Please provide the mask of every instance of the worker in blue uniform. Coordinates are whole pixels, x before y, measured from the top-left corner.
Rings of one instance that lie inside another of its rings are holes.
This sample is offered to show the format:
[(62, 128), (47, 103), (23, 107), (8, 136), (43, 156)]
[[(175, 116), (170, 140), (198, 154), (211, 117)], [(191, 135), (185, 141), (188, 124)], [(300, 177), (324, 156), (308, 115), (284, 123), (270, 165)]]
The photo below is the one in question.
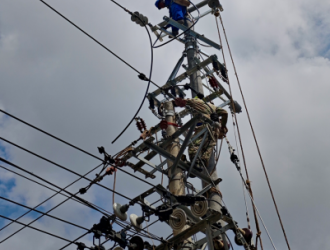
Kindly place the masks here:
[[(161, 9), (167, 7), (169, 10), (170, 16), (173, 20), (178, 21), (183, 24), (184, 24), (184, 20), (186, 15), (187, 15), (187, 7), (176, 3), (178, 1), (170, 0), (158, 0), (155, 2), (155, 6), (159, 9)], [(178, 29), (177, 28), (172, 26), (172, 32), (175, 37), (178, 33)]]

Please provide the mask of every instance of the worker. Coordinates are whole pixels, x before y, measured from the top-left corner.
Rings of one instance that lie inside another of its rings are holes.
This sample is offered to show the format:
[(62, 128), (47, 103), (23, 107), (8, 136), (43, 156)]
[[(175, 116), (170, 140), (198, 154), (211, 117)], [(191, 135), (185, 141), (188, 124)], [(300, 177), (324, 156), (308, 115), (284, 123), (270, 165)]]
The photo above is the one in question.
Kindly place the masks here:
[[(186, 99), (178, 98), (174, 99), (174, 105), (176, 106), (183, 107), (187, 106), (191, 107), (194, 114), (201, 113), (206, 117), (221, 124), (220, 128), (215, 127), (211, 128), (208, 123), (204, 123), (202, 120), (198, 122), (195, 131), (194, 136), (207, 126), (208, 126), (212, 134), (209, 134), (204, 143), (201, 150), (200, 155), (197, 159), (194, 168), (199, 171), (203, 171), (204, 167), (207, 168), (209, 165), (209, 160), (213, 151), (217, 139), (221, 139), (225, 136), (228, 131), (226, 126), (228, 118), (228, 112), (221, 108), (215, 106), (211, 103), (207, 103), (200, 99), (196, 97), (192, 99)], [(188, 151), (190, 161), (193, 161), (199, 147), (200, 147), (204, 135), (202, 135), (193, 142), (189, 144)], [(209, 174), (211, 175), (215, 169), (214, 165), (214, 169), (211, 170)]]
[[(187, 0), (158, 0), (155, 2), (155, 6), (159, 9), (165, 8), (166, 6), (169, 10), (170, 16), (173, 20), (180, 22), (182, 24), (184, 24), (184, 20), (186, 15), (187, 15), (187, 8), (190, 4), (191, 3)], [(178, 35), (178, 28), (171, 26), (173, 35), (176, 36)]]

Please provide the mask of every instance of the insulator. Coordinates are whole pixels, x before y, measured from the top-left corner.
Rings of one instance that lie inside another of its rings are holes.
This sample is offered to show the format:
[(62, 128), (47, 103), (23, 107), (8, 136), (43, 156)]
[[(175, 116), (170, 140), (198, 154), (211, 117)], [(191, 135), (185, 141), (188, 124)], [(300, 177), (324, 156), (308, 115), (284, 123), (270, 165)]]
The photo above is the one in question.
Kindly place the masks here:
[(141, 118), (140, 117), (140, 121), (142, 126), (144, 130), (147, 130), (146, 124), (144, 120)]
[(219, 87), (218, 86), (216, 82), (216, 80), (213, 76), (209, 78), (209, 82), (212, 88), (215, 90)]
[(135, 22), (141, 26), (142, 27), (147, 25), (148, 23), (148, 18), (145, 16), (136, 11), (136, 12), (133, 13), (131, 17), (131, 21)]
[(104, 154), (105, 152), (105, 150), (103, 146), (99, 147), (98, 146), (98, 150), (100, 154)]
[(221, 70), (220, 69), (219, 63), (220, 65), (220, 63), (216, 61), (214, 61), (212, 62), (213, 68), (217, 71)]
[(126, 221), (127, 217), (127, 211), (129, 207), (128, 205), (123, 205), (123, 206), (118, 203), (114, 203), (113, 205), (113, 209), (114, 213), (120, 220), (125, 221)]
[(143, 216), (141, 217), (136, 216), (138, 215), (132, 214), (130, 216), (130, 221), (133, 226), (138, 232), (141, 231), (142, 228), (142, 224), (144, 220), (144, 217)]
[(168, 126), (168, 122), (166, 120), (162, 120), (159, 124), (159, 126), (162, 130), (166, 130)]
[(228, 81), (227, 69), (225, 68), (224, 64), (220, 64), (219, 62), (220, 70), (220, 72), (223, 78)]
[(169, 224), (172, 229), (177, 231), (183, 229), (187, 222), (187, 217), (185, 213), (182, 209), (178, 208), (176, 208), (171, 215), (169, 220)]
[(136, 120), (136, 125), (138, 129), (142, 134), (143, 132), (143, 123), (142, 125), (141, 121)]
[(205, 199), (204, 201), (196, 201), (194, 205), (191, 206), (191, 210), (192, 214), (196, 217), (202, 217), (207, 213), (208, 209), (208, 203)]
[(151, 98), (150, 97), (149, 102), (150, 109), (155, 109), (155, 104), (153, 99)]

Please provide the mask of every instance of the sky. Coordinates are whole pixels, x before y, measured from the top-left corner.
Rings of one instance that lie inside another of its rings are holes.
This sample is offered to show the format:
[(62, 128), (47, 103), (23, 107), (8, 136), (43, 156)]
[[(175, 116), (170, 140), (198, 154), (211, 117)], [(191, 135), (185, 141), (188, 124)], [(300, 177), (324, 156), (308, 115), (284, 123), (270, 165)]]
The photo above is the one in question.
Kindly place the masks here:
[[(329, 223), (328, 214), (330, 204), (326, 187), (330, 173), (328, 155), (329, 143), (328, 136), (330, 105), (328, 98), (330, 71), (330, 6), (326, 0), (251, 1), (223, 1), (222, 16), (237, 71), (254, 129), (288, 238), (292, 249), (328, 249), (330, 245), (326, 228)], [(146, 90), (146, 82), (139, 80), (135, 72), (39, 1), (25, 0), (1, 0), (0, 8), (0, 109), (5, 111), (89, 152), (100, 157), (97, 147), (102, 145), (111, 156), (139, 137), (139, 133), (133, 123), (116, 144), (111, 143), (132, 118), (142, 100)], [(151, 57), (149, 39), (145, 29), (132, 22), (128, 14), (109, 0), (79, 1), (65, 1), (47, 0), (49, 4), (144, 74), (149, 75)], [(0, 112), (0, 136), (80, 174), (85, 174), (98, 165), (99, 161), (27, 126)], [(257, 207), (277, 249), (287, 249), (262, 168), (247, 118), (247, 113), (245, 109), (238, 117), (244, 152)], [(80, 177), (59, 168), (5, 142), (0, 139), (0, 156), (27, 170), (40, 176), (61, 187), (65, 187)], [(245, 205), (240, 177), (230, 160), (227, 147), (224, 143), (217, 168), (218, 174), (223, 180), (220, 186), (227, 207), (241, 227), (246, 227)], [(32, 207), (47, 199), (53, 192), (0, 167), (0, 196)], [(24, 229), (16, 235), (0, 244), (2, 249), (60, 249), (66, 242), (30, 229)], [(182, 44), (175, 41), (154, 51), (152, 80), (160, 85), (164, 84), (184, 49)], [(73, 201), (69, 201), (54, 210), (50, 214), (88, 228), (99, 221), (102, 215)], [(48, 217), (44, 217), (31, 225), (71, 240), (86, 232)], [(137, 1), (121, 0), (120, 4), (132, 11), (138, 11), (147, 16), (152, 24), (160, 23), (169, 11), (156, 9), (152, 1), (143, 0)], [(117, 173), (116, 190), (131, 198), (137, 197), (151, 186), (121, 172)], [(112, 193), (94, 185), (83, 197), (107, 210), (112, 212)], [(196, 23), (196, 31), (215, 42), (219, 42), (214, 16), (208, 15)], [(14, 219), (28, 210), (0, 199), (0, 215)], [(225, 56), (234, 99), (243, 104), (227, 48), (224, 43)], [(149, 111), (147, 101), (139, 114), (146, 122), (149, 128), (160, 121)], [(150, 232), (166, 238), (172, 230), (163, 222), (150, 227)], [(37, 208), (41, 211), (49, 211), (67, 197), (58, 195)], [(0, 231), (0, 242), (22, 226), (14, 224)], [(237, 149), (231, 118), (228, 124), (228, 137), (232, 145)], [(72, 193), (89, 184), (86, 180), (80, 180), (67, 189)], [(37, 213), (31, 213), (18, 221), (26, 224), (38, 217)], [(265, 229), (261, 226), (265, 249), (272, 248)], [(214, 49), (202, 48), (208, 55), (216, 54), (222, 62), (221, 52)], [(113, 175), (102, 180), (102, 185), (113, 188)], [(127, 213), (141, 215), (141, 209), (135, 205)], [(1, 166), (28, 176), (19, 170), (0, 162)], [(124, 204), (128, 201), (116, 194), (115, 201)], [(147, 179), (154, 184), (160, 184), (161, 177), (158, 173), (155, 180)], [(91, 236), (80, 240), (91, 246)], [(9, 223), (0, 218), (0, 227)], [(254, 220), (249, 202), (250, 221)], [(96, 170), (87, 176), (94, 178)], [(193, 180), (194, 185), (201, 186), (197, 180)], [(154, 196), (149, 199), (156, 202), (158, 197)], [(145, 177), (139, 173), (134, 174), (141, 178)], [(72, 245), (66, 249), (77, 249)], [(150, 91), (157, 89), (151, 85)], [(157, 38), (152, 34), (153, 42)]]

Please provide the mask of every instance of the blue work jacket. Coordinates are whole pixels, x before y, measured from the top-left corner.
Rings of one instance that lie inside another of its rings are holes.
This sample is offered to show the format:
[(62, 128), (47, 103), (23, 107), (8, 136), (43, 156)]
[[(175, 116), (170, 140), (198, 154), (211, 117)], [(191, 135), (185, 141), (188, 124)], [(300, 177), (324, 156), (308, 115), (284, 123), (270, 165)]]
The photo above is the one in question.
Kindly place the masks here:
[[(187, 9), (186, 7), (173, 2), (173, 0), (165, 0), (165, 6), (169, 9), (170, 15), (171, 18), (176, 21), (184, 19), (187, 13)], [(159, 9), (158, 5), (161, 0), (157, 0), (155, 3), (156, 7)]]

